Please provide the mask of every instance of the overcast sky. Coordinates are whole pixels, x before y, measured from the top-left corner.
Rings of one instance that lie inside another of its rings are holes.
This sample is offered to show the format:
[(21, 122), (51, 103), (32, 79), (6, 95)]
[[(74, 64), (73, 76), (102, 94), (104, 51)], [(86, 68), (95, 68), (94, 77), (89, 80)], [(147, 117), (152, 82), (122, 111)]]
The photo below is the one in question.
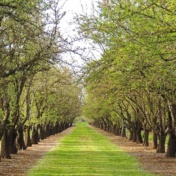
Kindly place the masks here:
[(66, 0), (66, 2), (63, 8), (64, 11), (66, 11), (66, 14), (62, 21), (61, 26), (62, 31), (64, 31), (64, 33), (68, 32), (72, 32), (72, 28), (73, 30), (74, 24), (73, 27), (70, 23), (75, 19), (73, 19), (75, 14), (87, 14), (89, 15), (93, 13), (93, 6), (96, 7), (97, 5), (97, 0)]
[[(63, 8), (63, 11), (66, 11), (66, 14), (62, 20), (60, 24), (61, 33), (65, 36), (63, 37), (69, 39), (67, 38), (74, 37), (75, 35), (79, 35), (74, 30), (75, 27), (74, 22), (73, 24), (75, 14), (86, 14), (90, 15), (93, 14), (93, 8), (96, 8), (97, 6), (97, 1), (99, 0), (66, 0), (66, 2)], [(84, 65), (84, 62), (79, 55), (76, 55), (72, 53), (66, 53), (68, 54), (64, 54), (64, 58), (68, 58), (65, 60), (69, 60), (69, 63), (72, 63), (73, 67), (80, 67), (80, 65)], [(82, 41), (80, 41), (74, 43), (73, 48), (78, 46), (82, 47), (83, 46), (87, 46), (87, 48), (91, 47), (89, 44)], [(84, 53), (86, 54), (86, 52), (89, 53), (89, 49), (86, 49), (88, 50)], [(94, 52), (91, 50), (90, 48), (91, 52)]]

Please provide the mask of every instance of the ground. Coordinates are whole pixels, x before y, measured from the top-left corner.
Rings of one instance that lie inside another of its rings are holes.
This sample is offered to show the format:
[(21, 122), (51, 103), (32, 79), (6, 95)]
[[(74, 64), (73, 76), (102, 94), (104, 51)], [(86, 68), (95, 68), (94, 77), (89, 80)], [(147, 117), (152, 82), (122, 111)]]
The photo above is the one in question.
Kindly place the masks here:
[[(176, 168), (175, 170), (176, 162), (176, 158), (167, 158), (166, 159), (165, 154), (157, 154), (155, 150), (154, 150), (149, 147), (145, 148), (145, 147), (139, 144), (134, 143), (125, 138), (119, 137), (96, 128), (99, 132), (107, 136), (113, 143), (129, 153), (130, 155), (134, 156), (138, 159), (141, 164), (141, 167), (150, 172), (157, 174), (161, 176), (175, 176), (176, 174)], [(72, 127), (56, 135), (51, 136), (48, 138), (42, 141), (37, 145), (33, 145), (32, 147), (28, 147), (26, 151), (21, 151), (16, 155), (12, 155), (12, 159), (11, 160), (7, 159), (3, 159), (0, 163), (0, 176), (25, 176), (28, 169), (35, 165), (35, 164), (45, 153), (49, 151), (53, 148), (58, 144), (58, 140), (65, 136), (65, 135), (69, 134), (74, 127)]]

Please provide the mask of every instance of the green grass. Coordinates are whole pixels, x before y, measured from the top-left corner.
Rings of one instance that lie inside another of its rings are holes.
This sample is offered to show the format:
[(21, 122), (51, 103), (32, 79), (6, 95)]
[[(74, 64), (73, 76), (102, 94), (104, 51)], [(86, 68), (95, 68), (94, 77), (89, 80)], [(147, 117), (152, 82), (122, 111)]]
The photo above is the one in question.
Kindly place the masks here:
[(141, 169), (140, 165), (136, 159), (115, 146), (115, 145), (111, 143), (109, 139), (88, 126), (86, 123), (79, 123), (70, 134), (63, 138), (58, 146), (54, 150), (50, 152), (46, 155), (28, 172), (28, 176), (52, 176), (56, 175), (67, 176), (153, 176), (150, 174)]

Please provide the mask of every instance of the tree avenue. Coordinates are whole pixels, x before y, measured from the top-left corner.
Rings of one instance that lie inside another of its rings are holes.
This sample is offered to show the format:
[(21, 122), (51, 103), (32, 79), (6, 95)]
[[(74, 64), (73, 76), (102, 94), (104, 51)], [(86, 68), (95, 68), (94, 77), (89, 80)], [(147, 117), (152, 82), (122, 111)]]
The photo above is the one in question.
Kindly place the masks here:
[[(166, 157), (176, 157), (176, 82), (175, 78), (176, 74), (176, 52), (175, 48), (176, 44), (176, 15), (175, 11), (176, 7), (174, 0), (108, 0), (100, 2), (98, 12), (90, 16), (86, 15), (78, 16), (76, 20), (79, 27), (80, 39), (91, 41), (102, 48), (102, 53), (101, 58), (88, 62), (83, 71), (86, 94), (85, 103), (83, 109), (83, 114), (90, 120), (92, 124), (109, 132), (126, 137), (127, 129), (129, 140), (149, 147), (149, 136), (152, 132), (152, 147), (159, 153), (166, 153)], [(5, 0), (0, 2), (0, 133), (1, 153), (0, 158), (11, 158), (11, 154), (17, 154), (18, 150), (23, 150), (54, 134), (58, 133), (71, 126), (75, 118), (81, 114), (82, 106), (81, 87), (70, 68), (65, 64), (68, 61), (60, 54), (70, 52), (71, 42), (61, 36), (60, 23), (65, 14), (62, 10), (62, 4), (60, 0), (20, 0), (16, 1), (12, 0)], [(81, 50), (83, 60), (88, 53), (85, 48)], [(169, 139), (166, 150), (166, 139)], [(73, 53), (81, 53), (74, 50)], [(78, 50), (82, 47), (77, 47)]]
[[(114, 0), (104, 1), (99, 4), (99, 8), (98, 15), (88, 16), (81, 16), (78, 20), (79, 26), (83, 36), (92, 40), (97, 44), (104, 47), (101, 59), (88, 63), (85, 69), (85, 82), (87, 94), (86, 100), (84, 108), (84, 113), (88, 118), (92, 119), (93, 124), (108, 131), (125, 136), (125, 128), (130, 132), (129, 139), (134, 142), (142, 143), (146, 146), (150, 145), (148, 137), (151, 131), (153, 135), (153, 147), (159, 153), (165, 153), (169, 157), (175, 157), (176, 145), (176, 97), (175, 90), (176, 84), (175, 75), (176, 59), (175, 40), (176, 36), (175, 27), (176, 17), (175, 10), (176, 6), (173, 0), (157, 1), (149, 0), (145, 1), (137, 0), (130, 1)], [(165, 145), (167, 134), (169, 137), (168, 145), (166, 150)], [(144, 134), (142, 138), (142, 134), (142, 130)]]
[(59, 55), (67, 50), (63, 47), (66, 45), (66, 40), (63, 40), (59, 30), (59, 24), (65, 13), (61, 12), (62, 3), (57, 0), (41, 0), (43, 1), (35, 0), (24, 1), (22, 0), (17, 1), (7, 0), (0, 2), (0, 33), (1, 37), (0, 42), (0, 101), (0, 127), (1, 157), (4, 158), (11, 158), (11, 153), (16, 154), (21, 149), (25, 150), (29, 146), (33, 144), (37, 144), (40, 140), (44, 139), (50, 135), (60, 132), (71, 126), (74, 120), (80, 113), (80, 105), (81, 107), (80, 94), (81, 90), (74, 77), (70, 69), (65, 66), (60, 67), (59, 63), (65, 60)]

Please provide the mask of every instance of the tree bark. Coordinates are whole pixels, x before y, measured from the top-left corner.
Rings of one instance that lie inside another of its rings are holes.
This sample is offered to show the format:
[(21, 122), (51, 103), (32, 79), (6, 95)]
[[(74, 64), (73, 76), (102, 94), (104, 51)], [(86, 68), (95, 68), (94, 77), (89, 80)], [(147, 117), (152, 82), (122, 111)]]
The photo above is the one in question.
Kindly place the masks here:
[(152, 135), (153, 135), (152, 142), (152, 147), (153, 149), (157, 149), (158, 145), (158, 139), (157, 135), (153, 130)]
[(149, 146), (149, 132), (151, 132), (147, 129), (144, 129), (144, 138), (143, 145), (147, 147)]
[[(49, 135), (49, 124), (48, 123), (45, 125), (46, 137), (49, 137), (50, 133)], [(60, 127), (60, 129), (61, 129), (61, 128)]]
[(43, 126), (44, 125), (40, 125), (39, 130), (40, 128), (40, 139), (43, 140), (46, 138), (45, 130)]
[(136, 133), (137, 137), (136, 143), (140, 144), (144, 142), (143, 141), (141, 131), (143, 130), (139, 129), (138, 129)]
[(135, 128), (133, 128), (133, 137), (132, 141), (135, 142), (137, 142), (137, 132)]
[(142, 125), (140, 121), (138, 119), (135, 124), (136, 128), (136, 137), (137, 135), (136, 143), (140, 144), (143, 143), (142, 134), (141, 133), (142, 129)]
[(39, 140), (38, 129), (37, 128), (33, 126), (32, 129), (32, 144), (38, 144)]
[(27, 128), (26, 126), (25, 137), (25, 146), (27, 147), (31, 147), (32, 145), (31, 139), (30, 136), (30, 132), (31, 128), (29, 125)]
[(175, 157), (176, 151), (176, 136), (173, 131), (171, 133), (170, 131), (169, 137), (168, 146), (166, 154), (166, 157)]
[(159, 136), (159, 143), (157, 149), (157, 153), (165, 153), (165, 145), (166, 135), (163, 131), (159, 132), (161, 133)]
[(122, 137), (126, 137), (126, 128), (124, 127), (122, 127), (121, 134)]
[(18, 135), (17, 140), (19, 147), (20, 150), (26, 150), (26, 148), (24, 140), (24, 134), (23, 125), (20, 124), (18, 127)]
[(130, 135), (129, 136), (129, 140), (132, 141), (133, 139), (133, 130), (129, 130)]
[(11, 159), (9, 145), (10, 147), (10, 143), (8, 133), (8, 129), (5, 129), (4, 132), (1, 143), (1, 156), (2, 158)]
[(169, 138), (167, 150), (166, 155), (166, 157), (175, 157), (176, 151), (176, 105), (168, 101), (167, 104), (168, 102), (168, 126), (165, 132), (169, 134)]
[[(57, 122), (56, 121), (55, 126), (56, 133), (59, 133), (59, 123)], [(72, 125), (72, 124), (71, 123), (71, 125)], [(70, 125), (70, 127), (71, 127), (71, 126)]]
[(11, 127), (9, 131), (9, 135), (10, 145), (9, 146), (10, 154), (17, 154), (18, 150), (16, 142), (17, 135), (17, 131), (16, 130), (14, 127)]

